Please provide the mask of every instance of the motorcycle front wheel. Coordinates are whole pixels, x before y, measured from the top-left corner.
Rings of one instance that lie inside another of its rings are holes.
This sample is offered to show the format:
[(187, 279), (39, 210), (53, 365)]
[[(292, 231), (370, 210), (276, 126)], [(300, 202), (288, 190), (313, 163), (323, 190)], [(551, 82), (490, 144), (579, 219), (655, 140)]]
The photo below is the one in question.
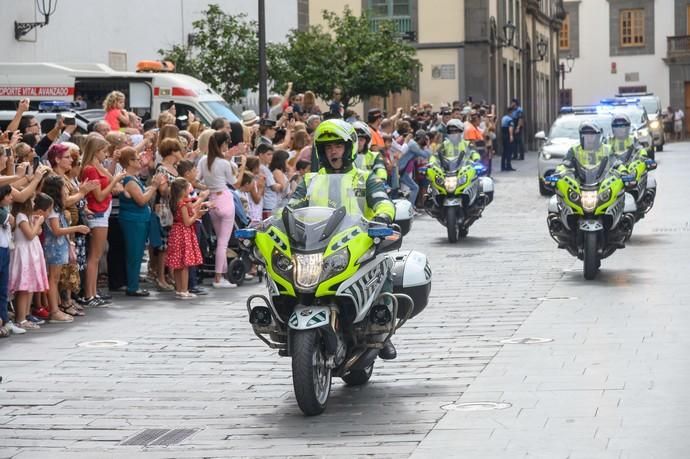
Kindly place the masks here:
[(584, 263), (584, 278), (587, 280), (592, 280), (596, 277), (600, 264), (599, 256), (597, 246), (597, 232), (586, 232), (584, 235), (584, 255), (583, 259)]
[(319, 415), (325, 410), (330, 393), (331, 385), (331, 369), (326, 366), (326, 358), (323, 341), (318, 330), (311, 330), (295, 331), (291, 345), (292, 349), (292, 375), (294, 392), (298, 405), (305, 415), (310, 416)]
[(457, 215), (458, 207), (451, 206), (446, 208), (446, 222), (448, 241), (451, 243), (456, 243), (458, 240), (458, 226)]

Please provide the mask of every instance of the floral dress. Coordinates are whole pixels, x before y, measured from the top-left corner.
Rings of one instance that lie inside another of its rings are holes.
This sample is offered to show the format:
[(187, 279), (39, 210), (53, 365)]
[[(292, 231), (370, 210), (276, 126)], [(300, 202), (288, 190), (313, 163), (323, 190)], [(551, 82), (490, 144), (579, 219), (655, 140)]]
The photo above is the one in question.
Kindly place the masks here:
[(188, 267), (201, 265), (203, 261), (199, 244), (197, 239), (194, 225), (187, 226), (183, 223), (182, 212), (186, 212), (191, 216), (193, 212), (190, 205), (191, 200), (186, 199), (179, 202), (174, 216), (173, 224), (170, 231), (168, 241), (168, 254), (165, 265), (174, 270)]
[(22, 213), (18, 213), (16, 219), (16, 228), (14, 232), (14, 248), (11, 253), (9, 271), (10, 275), (9, 284), (9, 290), (13, 292), (23, 291), (28, 292), (42, 292), (48, 290), (49, 287), (46, 264), (39, 237), (37, 236), (30, 240), (25, 237), (23, 231), (19, 228), (21, 222), (30, 222), (28, 216)]

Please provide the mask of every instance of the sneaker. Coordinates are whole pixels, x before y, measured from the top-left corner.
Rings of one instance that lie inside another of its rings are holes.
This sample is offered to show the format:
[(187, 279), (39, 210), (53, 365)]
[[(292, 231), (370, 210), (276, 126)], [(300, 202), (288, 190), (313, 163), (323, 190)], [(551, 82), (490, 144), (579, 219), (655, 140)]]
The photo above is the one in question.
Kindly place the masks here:
[(185, 300), (190, 299), (196, 298), (197, 297), (194, 293), (186, 292), (175, 292), (175, 294), (176, 298)]
[(198, 296), (208, 295), (208, 292), (204, 289), (200, 287), (194, 287), (196, 288), (191, 288), (190, 287), (189, 292), (194, 294)]
[(27, 333), (25, 329), (18, 326), (11, 321), (8, 321), (6, 325), (6, 326), (10, 331), (13, 334), (22, 334)]
[(250, 281), (254, 279), (255, 277), (255, 276), (249, 273), (246, 273), (244, 276), (244, 280), (246, 281)]
[(89, 308), (93, 308), (105, 306), (106, 304), (103, 300), (99, 299), (96, 295), (86, 300), (86, 302), (84, 306)]
[(32, 311), (33, 315), (41, 319), (48, 319), (50, 315), (50, 313), (48, 309), (44, 307), (39, 307), (41, 308), (36, 308)]
[(26, 318), (27, 320), (32, 322), (38, 325), (42, 325), (45, 324), (45, 321), (33, 315), (30, 314), (26, 316)]
[(237, 286), (235, 285), (230, 283), (227, 279), (223, 278), (218, 282), (213, 282), (212, 284), (214, 288), (234, 288)]
[(113, 297), (109, 295), (100, 296), (102, 295), (96, 293), (95, 298), (101, 301), (103, 305), (112, 303), (111, 298)]

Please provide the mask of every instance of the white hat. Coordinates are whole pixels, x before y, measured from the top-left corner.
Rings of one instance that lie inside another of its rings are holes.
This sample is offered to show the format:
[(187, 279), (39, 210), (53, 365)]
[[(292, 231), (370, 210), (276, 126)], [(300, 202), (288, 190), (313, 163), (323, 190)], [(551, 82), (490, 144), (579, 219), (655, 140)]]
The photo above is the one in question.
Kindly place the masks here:
[(241, 113), (242, 120), (242, 124), (246, 126), (250, 126), (259, 121), (259, 118), (254, 110), (247, 110)]

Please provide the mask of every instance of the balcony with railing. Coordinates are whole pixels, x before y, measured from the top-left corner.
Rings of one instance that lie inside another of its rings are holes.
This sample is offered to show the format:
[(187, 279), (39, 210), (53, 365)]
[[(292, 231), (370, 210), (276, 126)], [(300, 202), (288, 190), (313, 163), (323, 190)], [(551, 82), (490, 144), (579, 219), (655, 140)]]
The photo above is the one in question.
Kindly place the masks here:
[(396, 31), (402, 34), (413, 30), (412, 20), (411, 16), (378, 16), (374, 17), (370, 17), (369, 21), (370, 25), (372, 31), (377, 31), (379, 28), (381, 23), (386, 22), (392, 22), (394, 26)]
[(672, 58), (685, 57), (690, 57), (690, 35), (686, 35), (684, 36), (673, 36), (667, 37), (667, 56), (670, 60)]

